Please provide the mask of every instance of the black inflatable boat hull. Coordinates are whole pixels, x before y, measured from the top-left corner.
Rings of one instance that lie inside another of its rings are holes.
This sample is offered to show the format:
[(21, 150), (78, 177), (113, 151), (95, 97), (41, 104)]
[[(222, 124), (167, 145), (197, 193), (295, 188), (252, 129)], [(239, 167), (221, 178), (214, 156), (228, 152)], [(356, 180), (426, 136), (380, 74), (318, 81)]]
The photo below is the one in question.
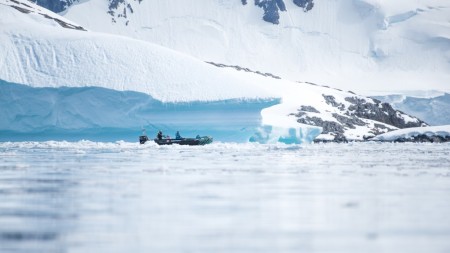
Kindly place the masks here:
[(192, 138), (172, 139), (154, 139), (155, 143), (156, 143), (159, 145), (170, 145), (174, 144), (185, 145), (192, 145), (190, 146), (197, 145), (205, 145), (211, 143), (213, 140), (213, 138), (206, 136), (199, 138)]

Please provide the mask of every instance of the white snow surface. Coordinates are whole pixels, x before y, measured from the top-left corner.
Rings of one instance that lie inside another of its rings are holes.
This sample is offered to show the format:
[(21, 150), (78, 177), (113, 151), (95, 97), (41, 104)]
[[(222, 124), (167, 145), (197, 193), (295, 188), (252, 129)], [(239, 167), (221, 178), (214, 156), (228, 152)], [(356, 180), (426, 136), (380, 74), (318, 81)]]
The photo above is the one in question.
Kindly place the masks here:
[(446, 0), (385, 1), (377, 0), (324, 0), (316, 1), (313, 9), (306, 13), (289, 1), (285, 1), (288, 12), (280, 12), (280, 25), (273, 25), (262, 20), (263, 10), (254, 6), (252, 2), (244, 6), (237, 0), (202, 0), (190, 1), (180, 0), (126, 1), (134, 9), (132, 14), (127, 8), (127, 18), (116, 16), (124, 10), (125, 5), (120, 5), (114, 18), (108, 13), (108, 2), (104, 0), (88, 0), (74, 5), (62, 14), (66, 17), (80, 23), (92, 30), (123, 35), (152, 42), (196, 57), (202, 60), (241, 66), (275, 74), (291, 80), (315, 82), (354, 91), (368, 95), (374, 92), (398, 90), (428, 90), (433, 89), (449, 91), (450, 69), (450, 2)]
[(450, 136), (450, 125), (445, 125), (441, 126), (437, 126), (425, 127), (413, 128), (401, 129), (390, 132), (376, 136), (371, 140), (384, 141), (393, 141), (400, 138), (405, 138), (407, 139), (418, 135), (437, 136), (445, 137)]
[(119, 90), (131, 90), (146, 93), (162, 101), (187, 101), (200, 100), (204, 101), (237, 98), (265, 98), (274, 96), (264, 88), (270, 84), (264, 78), (260, 78), (253, 75), (244, 75), (236, 71), (219, 69), (194, 58), (153, 44), (120, 36), (67, 29), (61, 27), (54, 22), (36, 13), (25, 14), (5, 5), (15, 5), (10, 0), (1, 0), (1, 11), (0, 24), (2, 28), (0, 38), (2, 45), (0, 49), (0, 79), (11, 82), (25, 84), (35, 87), (54, 87), (67, 86), (72, 87), (95, 86)]

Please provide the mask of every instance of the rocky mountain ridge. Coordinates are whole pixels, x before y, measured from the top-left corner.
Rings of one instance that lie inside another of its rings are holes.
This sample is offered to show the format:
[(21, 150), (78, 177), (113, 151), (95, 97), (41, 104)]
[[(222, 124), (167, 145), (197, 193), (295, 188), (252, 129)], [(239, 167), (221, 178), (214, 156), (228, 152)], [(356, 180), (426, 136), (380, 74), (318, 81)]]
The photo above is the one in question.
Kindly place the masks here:
[(344, 142), (352, 140), (365, 140), (380, 134), (386, 133), (394, 130), (415, 127), (424, 127), (429, 125), (427, 123), (415, 117), (394, 109), (391, 105), (372, 98), (364, 97), (348, 92), (347, 94), (341, 97), (328, 94), (322, 94), (324, 102), (332, 108), (321, 109), (317, 109), (311, 104), (305, 104), (299, 107), (297, 112), (290, 114), (296, 117), (299, 123), (315, 126), (319, 126), (323, 128), (322, 134), (315, 140), (320, 141), (325, 141)]
[[(143, 0), (133, 0), (129, 1), (125, 0), (109, 0), (107, 13), (111, 16), (111, 20), (114, 24), (118, 19), (122, 19), (126, 20), (125, 23), (127, 26), (129, 21), (128, 16), (134, 13), (134, 7), (137, 7)], [(279, 24), (280, 12), (284, 12), (288, 11), (284, 2), (284, 0), (254, 0), (254, 5), (264, 10), (264, 13), (262, 19), (273, 24)], [(62, 12), (69, 8), (72, 5), (80, 1), (78, 0), (30, 0), (30, 1), (50, 10), (56, 13)], [(307, 12), (313, 9), (314, 5), (314, 0), (293, 0), (293, 3)], [(246, 5), (250, 2), (246, 0), (241, 0), (242, 5)]]

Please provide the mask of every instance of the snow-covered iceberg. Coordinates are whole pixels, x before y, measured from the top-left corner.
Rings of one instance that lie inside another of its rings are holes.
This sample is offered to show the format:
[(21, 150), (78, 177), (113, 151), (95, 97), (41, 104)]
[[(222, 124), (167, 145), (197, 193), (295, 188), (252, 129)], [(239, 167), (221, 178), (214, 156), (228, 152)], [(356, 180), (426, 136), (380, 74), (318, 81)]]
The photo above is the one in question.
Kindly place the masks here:
[(402, 129), (398, 130), (376, 136), (371, 140), (378, 141), (384, 141), (407, 142), (450, 142), (450, 125), (444, 125), (442, 126), (437, 126), (425, 127)]
[[(159, 130), (163, 130), (168, 135), (174, 135), (177, 130), (186, 136), (194, 136), (198, 134), (205, 134), (213, 136), (215, 140), (223, 141), (244, 142), (248, 141), (261, 126), (261, 110), (278, 103), (280, 99), (233, 99), (217, 101), (196, 101), (177, 103), (168, 102), (164, 103), (146, 94), (132, 91), (119, 91), (96, 87), (72, 88), (68, 87), (52, 88), (33, 88), (29, 86), (0, 82), (0, 125), (2, 140), (15, 140), (22, 136), (31, 138), (38, 135), (61, 139), (71, 138), (76, 139), (81, 135), (91, 139), (104, 140), (135, 140), (142, 127), (146, 128), (150, 137)], [(74, 138), (69, 136), (75, 134)]]

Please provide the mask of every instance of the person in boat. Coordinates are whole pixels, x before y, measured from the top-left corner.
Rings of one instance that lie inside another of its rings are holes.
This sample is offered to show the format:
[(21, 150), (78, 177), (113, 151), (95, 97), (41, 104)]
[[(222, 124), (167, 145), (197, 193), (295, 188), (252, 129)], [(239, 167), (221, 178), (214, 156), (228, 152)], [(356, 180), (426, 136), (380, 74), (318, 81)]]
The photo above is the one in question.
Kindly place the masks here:
[(176, 133), (176, 139), (178, 140), (183, 138), (181, 136), (178, 130)]
[(160, 129), (157, 134), (157, 138), (158, 140), (162, 140), (163, 136), (162, 132)]

